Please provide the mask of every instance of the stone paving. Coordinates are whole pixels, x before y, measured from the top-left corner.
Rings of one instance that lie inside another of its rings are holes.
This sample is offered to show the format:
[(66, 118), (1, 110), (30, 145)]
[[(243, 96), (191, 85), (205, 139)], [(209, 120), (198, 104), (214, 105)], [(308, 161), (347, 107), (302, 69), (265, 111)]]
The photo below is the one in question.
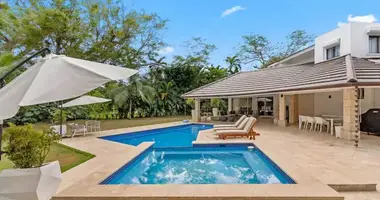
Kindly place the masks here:
[[(370, 187), (380, 182), (380, 137), (363, 135), (360, 144), (360, 148), (355, 148), (352, 142), (341, 139), (337, 139), (325, 133), (321, 134), (305, 131), (301, 131), (294, 127), (281, 128), (276, 126), (271, 125), (265, 121), (260, 121), (256, 129), (261, 135), (257, 137), (254, 143), (282, 168), (288, 173), (302, 179), (302, 183), (309, 180), (316, 186), (313, 192), (315, 196), (318, 192), (333, 194), (321, 185), (324, 184), (337, 185), (341, 184), (352, 185), (358, 184)], [(141, 145), (141, 148), (98, 139), (97, 136), (137, 131), (170, 126), (181, 124), (179, 121), (178, 123), (171, 123), (115, 130), (101, 132), (83, 137), (62, 140), (64, 144), (86, 151), (93, 153), (96, 157), (68, 171), (63, 174), (63, 181), (59, 189), (59, 193), (55, 199), (65, 199), (65, 197), (70, 197), (76, 193), (84, 193), (82, 192), (95, 193), (104, 196), (100, 191), (109, 192), (106, 187), (100, 187), (96, 186), (105, 174), (109, 175), (124, 164), (127, 160), (131, 159), (150, 144)], [(380, 199), (380, 192), (349, 192), (339, 193), (350, 200), (357, 199)], [(244, 142), (248, 141), (247, 139), (233, 138), (223, 141), (213, 136), (211, 132), (204, 131), (199, 134), (196, 142), (218, 142), (236, 142), (240, 141)], [(123, 187), (125, 189), (117, 188), (114, 192), (115, 194), (130, 191)], [(278, 190), (288, 191), (280, 186)], [(137, 192), (135, 185), (133, 190), (129, 192)], [(185, 186), (190, 190), (195, 190), (190, 186)], [(261, 192), (267, 190), (264, 186)], [(170, 195), (175, 195), (172, 190)], [(99, 189), (99, 193), (94, 191)], [(258, 195), (261, 191), (256, 191)], [(301, 178), (304, 176), (310, 178)], [(308, 190), (306, 187), (302, 190)], [(245, 190), (244, 192), (240, 194), (246, 194)], [(288, 192), (290, 196), (292, 192)], [(246, 187), (239, 187), (243, 189)]]

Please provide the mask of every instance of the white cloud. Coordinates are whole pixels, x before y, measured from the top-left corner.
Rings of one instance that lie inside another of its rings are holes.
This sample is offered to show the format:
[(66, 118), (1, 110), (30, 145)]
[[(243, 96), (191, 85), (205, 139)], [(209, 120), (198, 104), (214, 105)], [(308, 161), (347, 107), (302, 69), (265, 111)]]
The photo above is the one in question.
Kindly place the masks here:
[[(347, 21), (350, 22), (362, 22), (373, 23), (377, 21), (377, 18), (372, 14), (360, 16), (353, 16), (351, 13), (349, 16), (348, 14)], [(344, 22), (338, 22), (338, 27), (339, 27), (345, 24)]]
[(234, 6), (234, 7), (227, 9), (224, 11), (223, 12), (221, 15), (221, 17), (226, 17), (226, 16), (234, 13), (238, 11), (244, 10), (247, 9), (241, 6)]
[(355, 16), (351, 15), (348, 16), (348, 21), (351, 22), (363, 22), (372, 23), (377, 21), (376, 17), (372, 14), (368, 14), (370, 15), (359, 16)]
[(163, 48), (158, 51), (159, 54), (169, 54), (174, 52), (174, 48), (170, 46), (167, 46)]

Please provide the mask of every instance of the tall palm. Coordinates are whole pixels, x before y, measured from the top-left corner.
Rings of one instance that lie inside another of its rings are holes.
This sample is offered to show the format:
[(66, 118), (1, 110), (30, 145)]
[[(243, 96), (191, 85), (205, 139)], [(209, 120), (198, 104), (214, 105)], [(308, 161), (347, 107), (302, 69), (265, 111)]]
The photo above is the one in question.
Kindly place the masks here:
[(225, 62), (229, 63), (228, 64), (228, 70), (229, 74), (234, 74), (240, 71), (241, 71), (241, 62), (237, 55), (234, 56), (225, 58)]
[(149, 104), (150, 106), (154, 101), (155, 93), (155, 89), (149, 85), (143, 83), (143, 81), (140, 75), (135, 75), (129, 78), (127, 85), (126, 83), (120, 83), (120, 86), (113, 89), (109, 92), (109, 94), (113, 99), (115, 103), (119, 108), (124, 109), (128, 109), (129, 117), (130, 119), (132, 116), (132, 108), (135, 103), (141, 99), (144, 102)]

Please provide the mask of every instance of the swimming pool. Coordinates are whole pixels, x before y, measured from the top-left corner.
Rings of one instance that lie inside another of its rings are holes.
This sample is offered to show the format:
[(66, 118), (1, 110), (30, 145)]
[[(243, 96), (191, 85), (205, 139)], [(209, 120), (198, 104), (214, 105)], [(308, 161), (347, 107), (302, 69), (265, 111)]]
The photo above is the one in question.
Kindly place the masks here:
[(182, 125), (164, 128), (142, 131), (137, 131), (139, 132), (121, 134), (117, 135), (107, 136), (101, 137), (103, 139), (122, 143), (136, 146), (143, 142), (148, 142), (150, 141), (155, 142), (154, 147), (160, 148), (165, 147), (192, 147), (192, 141), (196, 140), (199, 131), (209, 129), (213, 127), (212, 125), (198, 124), (186, 124)]
[(101, 183), (102, 184), (294, 184), (294, 181), (257, 148), (249, 149), (245, 146), (228, 146), (226, 147), (203, 147), (181, 148), (151, 148), (146, 151), (124, 166)]

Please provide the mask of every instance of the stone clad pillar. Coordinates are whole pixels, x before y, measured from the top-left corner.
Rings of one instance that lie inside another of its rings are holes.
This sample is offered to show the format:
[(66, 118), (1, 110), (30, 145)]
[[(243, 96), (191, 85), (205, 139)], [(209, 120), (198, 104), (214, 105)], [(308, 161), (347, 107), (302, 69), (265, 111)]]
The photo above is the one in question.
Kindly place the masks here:
[(200, 100), (201, 99), (198, 98), (194, 99), (195, 103), (195, 115), (193, 119), (194, 122), (200, 122), (200, 115), (201, 115), (200, 111), (201, 113), (200, 108)]
[(252, 108), (253, 114), (254, 116), (258, 115), (258, 103), (257, 98), (258, 97), (254, 96), (252, 98)]
[(232, 97), (229, 97), (228, 100), (228, 112), (231, 112), (233, 109), (233, 101)]
[(279, 98), (279, 114), (278, 125), (284, 127), (286, 126), (286, 103), (285, 98), (286, 96), (282, 94), (280, 94), (278, 98)]
[(360, 139), (359, 120), (359, 102), (357, 94), (357, 88), (345, 88), (347, 89), (343, 89), (343, 121), (342, 138), (347, 139), (355, 141), (355, 146), (359, 145), (358, 144), (358, 140)]
[(273, 102), (274, 109), (273, 107), (274, 111), (274, 116), (278, 121), (279, 117), (279, 101), (280, 95), (274, 95), (273, 99), (274, 103)]
[(240, 108), (240, 98), (234, 98), (233, 101), (233, 109), (237, 114), (239, 112)]
[(290, 124), (294, 124), (298, 122), (298, 95), (294, 94), (296, 95), (292, 95), (290, 96), (289, 107), (289, 122)]

